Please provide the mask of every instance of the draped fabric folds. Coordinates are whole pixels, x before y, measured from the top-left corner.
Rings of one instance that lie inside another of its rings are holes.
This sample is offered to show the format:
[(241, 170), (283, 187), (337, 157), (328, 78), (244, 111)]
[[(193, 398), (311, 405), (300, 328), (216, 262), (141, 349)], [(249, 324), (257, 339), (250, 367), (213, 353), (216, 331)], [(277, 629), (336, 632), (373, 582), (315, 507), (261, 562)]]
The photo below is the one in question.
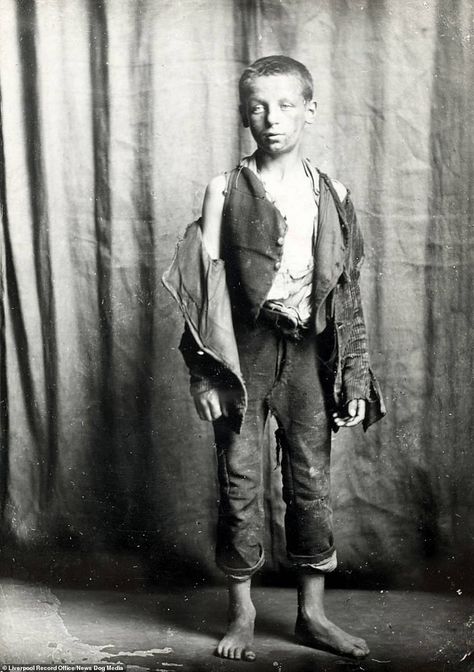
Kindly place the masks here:
[[(365, 578), (388, 585), (458, 587), (468, 584), (468, 559), (473, 550), (468, 528), (472, 520), (473, 371), (474, 109), (473, 7), (469, 0), (381, 2), (377, 0), (77, 0), (2, 0), (0, 56), (1, 340), (1, 400), (0, 505), (3, 539), (29, 549), (47, 544), (61, 548), (144, 551), (156, 573), (179, 566), (212, 578), (216, 498), (215, 461), (211, 428), (197, 419), (189, 396), (187, 374), (177, 348), (183, 321), (159, 281), (187, 224), (199, 214), (206, 182), (252, 150), (251, 138), (239, 122), (236, 84), (243, 66), (259, 56), (282, 52), (303, 61), (314, 75), (319, 117), (306, 138), (305, 153), (318, 166), (350, 188), (367, 244), (362, 286), (373, 364), (385, 393), (389, 415), (365, 435), (359, 430), (341, 432), (335, 437), (332, 462), (334, 516), (342, 579), (354, 584)], [(285, 566), (279, 474), (270, 440), (266, 456), (267, 572)]]

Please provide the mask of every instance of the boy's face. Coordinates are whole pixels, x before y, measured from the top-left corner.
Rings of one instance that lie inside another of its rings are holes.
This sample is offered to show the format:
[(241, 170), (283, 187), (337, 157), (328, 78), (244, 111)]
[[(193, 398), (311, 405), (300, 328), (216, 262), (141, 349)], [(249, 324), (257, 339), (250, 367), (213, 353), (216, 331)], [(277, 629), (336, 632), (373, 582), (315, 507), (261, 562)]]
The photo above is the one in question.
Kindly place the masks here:
[(288, 75), (269, 75), (255, 78), (249, 86), (246, 100), (242, 103), (240, 110), (244, 126), (249, 127), (258, 146), (261, 150), (270, 155), (276, 155), (290, 152), (299, 147), (305, 125), (313, 122), (317, 103), (313, 101), (308, 102), (303, 99), (301, 82), (296, 76)]

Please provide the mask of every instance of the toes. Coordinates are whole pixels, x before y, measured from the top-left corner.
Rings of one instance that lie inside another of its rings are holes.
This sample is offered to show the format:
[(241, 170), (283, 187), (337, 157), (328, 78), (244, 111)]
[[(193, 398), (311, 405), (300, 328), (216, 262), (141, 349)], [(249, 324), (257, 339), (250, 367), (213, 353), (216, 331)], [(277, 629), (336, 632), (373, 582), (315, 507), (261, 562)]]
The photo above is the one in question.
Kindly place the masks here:
[(351, 653), (352, 657), (356, 659), (361, 659), (365, 658), (367, 654), (360, 649), (358, 648), (354, 648)]
[(229, 656), (229, 647), (221, 644), (216, 649), (216, 655), (223, 658), (228, 658)]
[(354, 645), (362, 649), (368, 649), (367, 644), (365, 640), (360, 638), (354, 638)]
[(357, 645), (355, 645), (352, 650), (352, 656), (359, 659), (365, 658), (368, 654), (369, 650), (366, 644), (365, 647), (360, 647)]
[(220, 643), (215, 650), (215, 655), (219, 657), (228, 659), (237, 660), (243, 660), (251, 662), (255, 660), (256, 656), (252, 650), (248, 650), (240, 646), (234, 646), (230, 644), (225, 644)]
[(362, 652), (364, 656), (368, 655), (370, 651), (368, 646), (364, 639), (357, 639), (355, 642), (355, 646)]
[(256, 657), (256, 654), (251, 650), (245, 650), (244, 653), (244, 660), (250, 662), (251, 662), (255, 661)]

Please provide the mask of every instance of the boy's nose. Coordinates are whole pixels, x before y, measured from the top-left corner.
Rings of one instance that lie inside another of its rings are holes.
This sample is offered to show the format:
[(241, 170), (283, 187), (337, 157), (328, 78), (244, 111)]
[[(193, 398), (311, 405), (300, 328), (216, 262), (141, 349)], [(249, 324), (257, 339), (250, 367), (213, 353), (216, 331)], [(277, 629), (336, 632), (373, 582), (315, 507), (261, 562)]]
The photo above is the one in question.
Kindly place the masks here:
[(267, 110), (266, 121), (268, 126), (271, 126), (279, 121), (281, 111), (279, 107), (280, 106), (269, 106)]

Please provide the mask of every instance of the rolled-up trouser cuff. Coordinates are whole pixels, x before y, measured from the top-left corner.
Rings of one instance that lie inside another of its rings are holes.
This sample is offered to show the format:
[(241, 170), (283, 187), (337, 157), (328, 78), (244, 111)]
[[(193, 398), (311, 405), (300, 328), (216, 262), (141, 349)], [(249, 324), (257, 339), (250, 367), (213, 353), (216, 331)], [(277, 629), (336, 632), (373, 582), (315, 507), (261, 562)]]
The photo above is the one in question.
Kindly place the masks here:
[(337, 566), (337, 555), (335, 550), (329, 558), (318, 563), (305, 563), (298, 565), (298, 569), (302, 572), (307, 573), (329, 573), (335, 570)]
[(305, 572), (311, 573), (312, 571), (317, 572), (329, 573), (335, 569), (337, 565), (337, 556), (334, 547), (333, 547), (322, 553), (311, 556), (294, 555), (288, 551), (288, 556), (293, 566), (298, 569)]
[(220, 569), (225, 573), (227, 577), (235, 581), (245, 581), (252, 577), (263, 565), (265, 561), (264, 551), (262, 549), (260, 558), (255, 565), (249, 568), (245, 568), (239, 569), (227, 566), (219, 561), (217, 563)]

